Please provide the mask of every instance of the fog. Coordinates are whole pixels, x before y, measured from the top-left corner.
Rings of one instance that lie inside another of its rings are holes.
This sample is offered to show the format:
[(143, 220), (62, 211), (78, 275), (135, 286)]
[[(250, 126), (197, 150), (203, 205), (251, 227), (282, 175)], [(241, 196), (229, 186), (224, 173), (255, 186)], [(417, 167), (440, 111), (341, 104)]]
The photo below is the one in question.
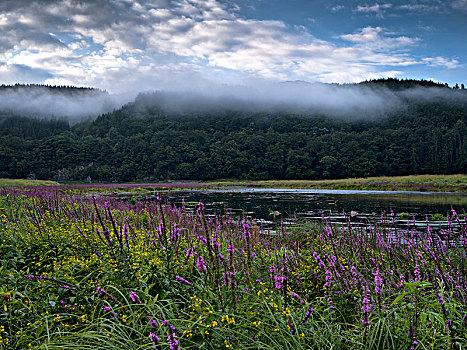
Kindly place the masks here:
[(300, 82), (302, 81), (275, 83), (260, 81), (251, 81), (241, 85), (223, 85), (204, 82), (192, 83), (169, 88), (143, 92), (136, 96), (137, 91), (130, 91), (126, 94), (112, 95), (99, 90), (81, 89), (19, 88), (0, 89), (0, 110), (16, 115), (43, 118), (66, 118), (72, 125), (84, 119), (95, 118), (101, 114), (110, 112), (133, 100), (132, 109), (139, 114), (149, 113), (156, 108), (170, 114), (237, 112), (283, 112), (314, 115), (324, 115), (337, 118), (361, 120), (362, 119), (374, 119), (392, 112), (406, 108), (413, 103), (439, 102), (454, 103), (467, 103), (465, 90), (455, 90), (444, 87), (421, 87), (393, 90), (381, 84), (353, 84), (343, 85)]
[(387, 89), (375, 89), (353, 85), (345, 86), (322, 84), (313, 84), (302, 82), (284, 82), (286, 83), (233, 86), (208, 86), (202, 89), (196, 90), (191, 89), (150, 92), (138, 96), (137, 102), (148, 107), (157, 106), (170, 113), (200, 113), (204, 112), (213, 113), (220, 111), (257, 112), (281, 112), (321, 114), (338, 117), (362, 117), (370, 115), (380, 115), (392, 109), (400, 107), (399, 98), (393, 93)]
[(467, 95), (465, 91), (451, 89), (444, 87), (419, 87), (396, 90), (390, 89), (381, 84), (349, 84), (345, 85), (314, 83), (297, 81), (293, 82), (273, 83), (261, 83), (231, 86), (221, 85), (205, 85), (190, 89), (181, 88), (166, 90), (151, 91), (140, 94), (136, 99), (135, 107), (142, 113), (153, 108), (159, 108), (169, 113), (181, 114), (192, 113), (214, 113), (223, 111), (254, 112), (284, 112), (314, 115), (323, 115), (331, 117), (355, 120), (378, 118), (389, 113), (402, 110), (415, 103), (441, 102), (450, 103), (467, 103)]
[(75, 124), (85, 119), (94, 118), (101, 114), (110, 112), (116, 108), (120, 107), (123, 102), (103, 91), (90, 89), (68, 89), (50, 88), (38, 86), (14, 86), (16, 87), (0, 88), (0, 111), (7, 115), (22, 116), (38, 118), (64, 118), (68, 120), (71, 125)]

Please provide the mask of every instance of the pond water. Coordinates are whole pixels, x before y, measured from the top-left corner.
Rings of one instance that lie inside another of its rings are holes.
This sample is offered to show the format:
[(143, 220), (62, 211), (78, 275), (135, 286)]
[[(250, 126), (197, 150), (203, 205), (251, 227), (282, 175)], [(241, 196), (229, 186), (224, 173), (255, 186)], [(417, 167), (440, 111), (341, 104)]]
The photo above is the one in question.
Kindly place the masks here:
[(432, 221), (432, 215), (439, 214), (445, 216), (450, 215), (453, 208), (459, 214), (464, 213), (467, 208), (467, 193), (440, 193), (397, 191), (375, 191), (300, 189), (271, 189), (249, 188), (221, 188), (206, 190), (184, 190), (164, 192), (160, 194), (163, 200), (181, 206), (183, 200), (188, 208), (194, 208), (198, 202), (203, 202), (208, 214), (221, 214), (227, 212), (237, 217), (249, 217), (258, 219), (258, 221), (267, 226), (278, 220), (287, 220), (294, 217), (310, 220), (321, 220), (322, 215), (329, 217), (335, 221), (344, 221), (344, 212), (355, 222), (368, 222), (380, 217), (382, 212), (390, 213), (392, 209), (401, 226), (407, 224), (407, 218), (415, 218), (417, 225), (426, 226), (426, 217), (430, 220), (430, 226), (441, 227), (447, 223), (443, 221)]

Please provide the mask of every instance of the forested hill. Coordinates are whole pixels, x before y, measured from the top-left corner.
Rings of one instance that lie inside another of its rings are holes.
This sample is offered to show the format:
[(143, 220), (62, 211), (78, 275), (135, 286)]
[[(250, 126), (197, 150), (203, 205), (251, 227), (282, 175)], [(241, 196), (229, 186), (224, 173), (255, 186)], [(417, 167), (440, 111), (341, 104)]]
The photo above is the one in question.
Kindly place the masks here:
[[(383, 110), (360, 109), (347, 117), (320, 109), (289, 109), (245, 108), (233, 108), (231, 103), (224, 108), (218, 107), (225, 101), (217, 99), (206, 110), (198, 106), (190, 111), (183, 108), (176, 110), (172, 101), (163, 92), (142, 94), (135, 101), (114, 112), (101, 115), (93, 121), (82, 122), (72, 126), (60, 118), (32, 119), (4, 114), (0, 122), (0, 177), (18, 178), (33, 177), (40, 179), (110, 181), (237, 178), (260, 179), (317, 179), (388, 175), (465, 173), (467, 168), (467, 90), (449, 88), (441, 84), (421, 81), (378, 80), (335, 89), (352, 89), (359, 87), (385, 89), (385, 96), (396, 96), (396, 107)], [(371, 90), (363, 90), (363, 95), (369, 94)]]

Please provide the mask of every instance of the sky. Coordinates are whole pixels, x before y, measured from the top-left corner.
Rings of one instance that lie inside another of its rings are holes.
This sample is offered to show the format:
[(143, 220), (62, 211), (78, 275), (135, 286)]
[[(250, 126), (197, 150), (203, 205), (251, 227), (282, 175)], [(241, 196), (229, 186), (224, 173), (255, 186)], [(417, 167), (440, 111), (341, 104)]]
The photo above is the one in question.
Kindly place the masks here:
[(467, 0), (411, 0), (407, 1), (349, 0), (333, 1), (313, 0), (61, 0), (0, 0), (0, 84), (39, 83), (59, 85), (92, 86), (114, 93), (163, 89), (207, 89), (218, 84), (233, 86), (258, 82), (302, 81), (332, 83), (350, 83), (386, 77), (425, 79), (450, 84), (467, 83)]

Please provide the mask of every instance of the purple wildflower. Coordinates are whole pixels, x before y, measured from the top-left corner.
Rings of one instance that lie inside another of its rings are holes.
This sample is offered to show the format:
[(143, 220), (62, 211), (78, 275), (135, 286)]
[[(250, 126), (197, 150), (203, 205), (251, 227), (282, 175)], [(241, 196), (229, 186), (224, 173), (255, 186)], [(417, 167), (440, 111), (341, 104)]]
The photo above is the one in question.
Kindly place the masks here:
[(158, 325), (156, 320), (150, 317), (149, 318), (150, 324), (152, 328), (157, 329), (158, 329)]
[(171, 333), (173, 334), (169, 334), (167, 338), (167, 341), (171, 350), (181, 350), (178, 346), (179, 344), (176, 338), (176, 337), (175, 333)]
[(284, 281), (288, 278), (285, 276), (275, 275), (275, 285), (276, 289), (281, 289), (283, 285), (283, 281)]
[(139, 303), (141, 303), (141, 302), (138, 295), (134, 292), (130, 290), (129, 293), (130, 297), (133, 302), (137, 302), (136, 301)]
[(332, 278), (332, 272), (329, 270), (328, 269), (325, 273), (326, 276), (325, 277), (326, 282), (325, 282), (324, 286), (325, 288), (329, 288), (331, 286)]
[(198, 256), (197, 264), (198, 270), (204, 274), (207, 270), (205, 263), (205, 262), (202, 256)]
[(175, 279), (180, 282), (188, 286), (191, 286), (191, 283), (185, 279), (181, 277), (177, 276), (175, 276)]
[(368, 297), (368, 292), (366, 288), (365, 288), (363, 293), (362, 308), (363, 313), (362, 324), (365, 326), (369, 325), (369, 312), (371, 311), (370, 300)]
[(295, 298), (299, 300), (300, 304), (303, 304), (304, 302), (302, 298), (296, 293), (292, 291), (291, 292), (290, 294)]
[(151, 332), (150, 331), (149, 337), (150, 341), (154, 344), (154, 349), (158, 348), (157, 347), (157, 343), (161, 340), (155, 333)]
[(375, 292), (379, 295), (377, 296), (381, 296), (382, 290), (381, 288), (382, 284), (382, 278), (379, 269), (377, 269), (375, 275)]
[(304, 322), (307, 322), (313, 311), (314, 310), (312, 306), (310, 306), (307, 311), (305, 315)]

